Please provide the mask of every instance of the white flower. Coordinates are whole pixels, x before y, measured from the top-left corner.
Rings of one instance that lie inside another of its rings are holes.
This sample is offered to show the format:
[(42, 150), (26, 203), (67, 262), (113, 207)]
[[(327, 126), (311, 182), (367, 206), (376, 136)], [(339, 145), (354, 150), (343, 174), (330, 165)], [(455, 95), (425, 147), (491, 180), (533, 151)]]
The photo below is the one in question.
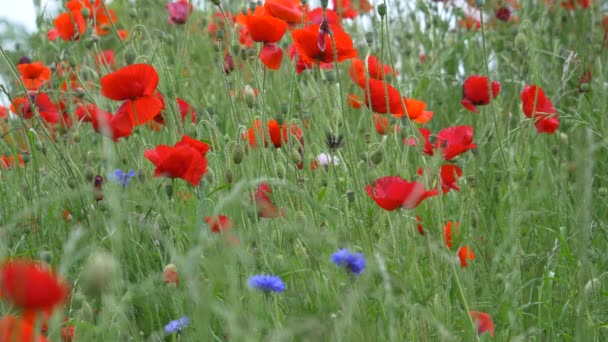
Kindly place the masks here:
[(331, 163), (335, 166), (339, 166), (340, 162), (339, 158), (336, 156), (332, 156), (326, 153), (322, 153), (318, 155), (316, 159), (319, 164), (320, 165), (325, 167)]

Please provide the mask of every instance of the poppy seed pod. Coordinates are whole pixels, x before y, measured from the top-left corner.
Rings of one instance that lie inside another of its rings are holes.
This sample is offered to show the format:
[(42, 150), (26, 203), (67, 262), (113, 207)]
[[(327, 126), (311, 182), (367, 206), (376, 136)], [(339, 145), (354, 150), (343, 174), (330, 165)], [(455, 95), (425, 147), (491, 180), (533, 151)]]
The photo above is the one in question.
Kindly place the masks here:
[(525, 53), (528, 49), (528, 41), (526, 36), (521, 32), (520, 32), (516, 35), (515, 40), (515, 49), (522, 53)]
[(291, 150), (289, 154), (290, 160), (296, 164), (298, 164), (302, 162), (302, 157), (300, 153), (297, 149), (295, 149), (295, 148)]
[(325, 9), (327, 8), (328, 4), (328, 0), (321, 0), (320, 3), (321, 3), (321, 7)]
[(126, 49), (125, 50), (123, 55), (124, 57), (126, 65), (127, 64), (133, 64), (135, 60), (137, 57), (137, 55), (134, 49), (130, 46)]
[(87, 7), (83, 7), (80, 12), (82, 16), (86, 19), (90, 17), (91, 12), (90, 11)]
[(22, 152), (21, 155), (21, 157), (24, 163), (25, 164), (29, 163), (31, 160), (31, 155), (27, 152)]
[(377, 8), (377, 11), (380, 16), (383, 17), (385, 16), (387, 12), (387, 8), (385, 4), (379, 4)]
[(242, 145), (238, 144), (233, 148), (232, 153), (232, 159), (235, 164), (239, 164), (243, 161), (244, 157), (244, 149)]
[(383, 159), (383, 153), (381, 149), (379, 149), (372, 153), (370, 157), (370, 161), (375, 165), (377, 165), (381, 163)]

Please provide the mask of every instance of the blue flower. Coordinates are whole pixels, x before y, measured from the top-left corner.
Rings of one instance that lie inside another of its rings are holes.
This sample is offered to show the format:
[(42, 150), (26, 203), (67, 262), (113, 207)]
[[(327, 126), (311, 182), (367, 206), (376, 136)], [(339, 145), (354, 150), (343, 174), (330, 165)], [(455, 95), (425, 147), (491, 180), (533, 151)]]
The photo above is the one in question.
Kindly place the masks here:
[(331, 256), (332, 262), (338, 266), (347, 268), (351, 272), (355, 275), (359, 275), (366, 267), (366, 263), (364, 255), (361, 253), (353, 253), (346, 249), (340, 249)]
[(134, 177), (136, 173), (134, 170), (130, 170), (127, 174), (120, 169), (116, 169), (113, 173), (109, 174), (110, 179), (119, 183), (124, 187), (128, 186), (132, 177)]
[(180, 332), (182, 329), (190, 324), (190, 321), (188, 317), (185, 316), (177, 320), (174, 320), (168, 323), (164, 328), (165, 332), (169, 334), (172, 334), (176, 332)]
[(285, 291), (285, 285), (281, 279), (278, 276), (261, 274), (262, 275), (255, 275), (250, 277), (248, 281), (249, 287), (256, 289), (262, 290), (266, 292), (270, 292), (270, 291), (278, 293)]

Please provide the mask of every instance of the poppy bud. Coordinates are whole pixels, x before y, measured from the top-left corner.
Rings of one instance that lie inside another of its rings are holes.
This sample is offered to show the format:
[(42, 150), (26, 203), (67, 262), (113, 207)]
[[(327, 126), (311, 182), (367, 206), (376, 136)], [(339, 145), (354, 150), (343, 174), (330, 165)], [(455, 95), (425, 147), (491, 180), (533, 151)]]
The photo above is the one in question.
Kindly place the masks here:
[(281, 163), (276, 166), (276, 173), (278, 178), (283, 179), (285, 178), (286, 172), (285, 166)]
[(371, 162), (375, 165), (377, 165), (381, 163), (383, 159), (383, 154), (382, 150), (379, 149), (372, 153), (370, 157)]
[(336, 74), (334, 70), (326, 70), (324, 74), (325, 74), (325, 79), (330, 83), (334, 83), (336, 80)]
[(90, 17), (91, 12), (90, 11), (87, 7), (83, 7), (80, 12), (82, 16), (86, 19)]
[(173, 194), (173, 185), (171, 184), (166, 184), (165, 187), (165, 192), (168, 197), (171, 198)]
[(136, 18), (137, 16), (137, 12), (136, 8), (132, 8), (130, 9), (128, 14), (130, 18)]
[(231, 52), (235, 55), (238, 55), (241, 51), (241, 47), (239, 43), (235, 41), (235, 42), (232, 43), (230, 48)]
[(286, 114), (289, 112), (289, 104), (287, 103), (281, 103), (280, 108), (280, 112), (285, 115)]
[(608, 188), (604, 187), (602, 187), (598, 189), (598, 194), (603, 197), (606, 197), (604, 196), (608, 195)]
[(352, 190), (348, 190), (346, 193), (348, 201), (350, 202), (348, 203), (353, 203), (355, 199), (355, 192)]
[(80, 134), (76, 133), (75, 132), (72, 138), (73, 142), (78, 143), (81, 141), (81, 137)]
[(218, 40), (222, 40), (224, 37), (224, 30), (222, 29), (218, 29), (216, 32), (216, 37)]
[(133, 64), (137, 57), (137, 55), (134, 49), (130, 46), (126, 49), (125, 50), (123, 55), (124, 57), (126, 65), (127, 64)]
[(84, 268), (84, 273), (82, 277), (83, 286), (83, 290), (90, 295), (100, 295), (117, 277), (118, 264), (111, 254), (104, 252), (97, 252), (89, 258), (86, 266)]
[(231, 169), (226, 169), (224, 173), (224, 177), (227, 183), (231, 184), (232, 183), (234, 179), (234, 175)]
[(522, 53), (525, 53), (528, 49), (528, 42), (526, 36), (522, 33), (520, 32), (516, 35), (515, 40), (515, 48)]
[(295, 149), (295, 148), (291, 150), (289, 154), (290, 160), (296, 164), (298, 164), (302, 162), (302, 157), (300, 153), (297, 149)]
[(43, 250), (39, 252), (39, 254), (40, 260), (47, 264), (50, 264), (52, 260), (52, 252), (44, 250)]
[(214, 5), (219, 6), (220, 4), (220, 0), (211, 0), (211, 1)]
[(145, 182), (146, 178), (145, 171), (143, 170), (141, 170), (137, 172), (137, 175), (138, 181), (142, 183)]
[(284, 119), (283, 115), (280, 115), (280, 114), (275, 117), (275, 121), (276, 121), (278, 125), (283, 125), (284, 121)]
[(92, 38), (88, 37), (83, 40), (83, 41), (85, 48), (89, 49), (93, 46), (94, 42)]
[(257, 6), (257, 3), (255, 1), (251, 1), (249, 4), (249, 9), (253, 12), (254, 12)]
[(85, 95), (86, 94), (83, 88), (79, 87), (77, 88), (76, 88), (74, 92), (76, 97), (82, 99)]
[(26, 164), (30, 162), (31, 160), (31, 155), (27, 152), (22, 152), (21, 155), (21, 157), (24, 163)]
[(328, 0), (321, 0), (320, 3), (321, 3), (321, 7), (325, 9), (326, 7), (327, 9), (328, 4)]
[(205, 180), (210, 184), (214, 182), (214, 175), (213, 171), (209, 170), (207, 170), (207, 172), (204, 176)]
[(164, 268), (163, 273), (163, 281), (167, 284), (173, 284), (178, 287), (178, 282), (179, 282), (177, 270), (176, 266), (173, 264), (169, 264)]
[(365, 40), (367, 44), (367, 45), (371, 47), (373, 43), (374, 39), (374, 33), (371, 31), (369, 31), (365, 33)]
[(387, 12), (387, 8), (385, 4), (383, 3), (384, 4), (379, 4), (377, 8), (377, 11), (380, 16), (383, 17), (385, 16)]
[(246, 51), (246, 56), (251, 59), (255, 58), (257, 55), (256, 56), (257, 50), (256, 52), (255, 48), (247, 48)]
[(296, 210), (295, 215), (296, 222), (301, 222), (306, 221), (306, 215), (301, 211), (297, 211)]
[[(67, 184), (70, 189), (74, 189), (78, 186), (77, 185), (76, 181), (72, 178), (68, 178), (67, 183)], [(103, 199), (103, 196), (102, 197)]]
[(233, 148), (232, 153), (232, 159), (235, 164), (239, 164), (243, 161), (244, 157), (244, 149), (242, 145), (238, 144)]
[(253, 107), (255, 103), (255, 94), (252, 88), (248, 85), (245, 87), (244, 94), (244, 99), (246, 104), (250, 109), (253, 108)]

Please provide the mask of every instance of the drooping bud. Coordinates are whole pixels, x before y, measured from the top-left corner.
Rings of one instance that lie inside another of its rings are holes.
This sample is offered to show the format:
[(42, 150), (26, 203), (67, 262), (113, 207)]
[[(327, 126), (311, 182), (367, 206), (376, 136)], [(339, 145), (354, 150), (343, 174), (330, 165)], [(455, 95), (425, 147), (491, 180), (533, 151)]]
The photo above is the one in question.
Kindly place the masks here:
[(220, 4), (220, 0), (210, 0), (214, 5), (219, 6)]
[(374, 33), (371, 31), (367, 31), (369, 32), (365, 32), (365, 40), (367, 44), (367, 45), (371, 47), (373, 43), (374, 39)]
[(242, 145), (238, 144), (236, 145), (235, 145), (232, 151), (232, 159), (235, 164), (239, 164), (243, 161), (244, 157), (244, 149)]
[(247, 106), (251, 109), (255, 104), (255, 94), (252, 88), (248, 85), (247, 84), (244, 90), (244, 99)]
[(284, 179), (286, 174), (286, 169), (283, 163), (279, 163), (276, 167), (276, 173), (278, 178), (280, 179)]
[(520, 32), (516, 35), (515, 40), (515, 47), (519, 52), (524, 53), (528, 50), (528, 41), (525, 35), (521, 32)]
[(89, 9), (87, 7), (83, 7), (80, 12), (81, 12), (81, 14), (85, 19), (89, 18), (91, 13)]
[(299, 149), (292, 149), (289, 154), (290, 160), (296, 164), (300, 164), (302, 161), (302, 156), (298, 150)]
[(227, 169), (224, 172), (224, 178), (228, 184), (230, 184), (232, 183), (234, 179), (234, 175), (232, 171), (233, 170)]
[(133, 64), (137, 57), (136, 51), (135, 51), (133, 47), (130, 46), (126, 48), (123, 54), (125, 61), (126, 64)]

